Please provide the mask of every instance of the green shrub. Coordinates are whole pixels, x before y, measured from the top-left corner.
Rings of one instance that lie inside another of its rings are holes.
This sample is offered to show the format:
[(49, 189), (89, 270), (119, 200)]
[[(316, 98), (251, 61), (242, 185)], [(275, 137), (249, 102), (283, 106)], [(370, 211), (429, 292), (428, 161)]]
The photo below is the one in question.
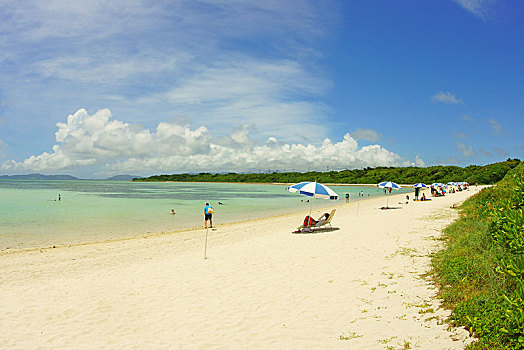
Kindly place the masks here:
[(461, 206), (461, 218), (444, 230), (446, 248), (435, 254), (432, 261), (436, 280), (441, 284), (440, 296), (444, 299), (445, 305), (452, 308), (452, 324), (466, 327), (478, 340), (471, 348), (478, 349), (524, 349), (524, 162), (508, 172), (502, 181), (493, 187), (485, 189), (469, 199)]

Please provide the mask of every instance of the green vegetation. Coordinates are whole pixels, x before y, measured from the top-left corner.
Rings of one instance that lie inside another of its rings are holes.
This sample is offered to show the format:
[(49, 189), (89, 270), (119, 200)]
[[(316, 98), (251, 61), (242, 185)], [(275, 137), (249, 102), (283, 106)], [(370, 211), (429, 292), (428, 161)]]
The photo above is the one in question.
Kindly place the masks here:
[(452, 308), (452, 324), (464, 327), (479, 340), (468, 347), (472, 349), (524, 349), (524, 168), (524, 161), (508, 173), (497, 185), (483, 190), (466, 201), (461, 207), (461, 218), (444, 230), (445, 249), (435, 254), (433, 258), (434, 277), (441, 286), (440, 293), (446, 307)]
[(164, 181), (187, 182), (224, 182), (247, 183), (295, 183), (314, 180), (325, 183), (375, 184), (384, 181), (392, 181), (402, 184), (410, 184), (421, 182), (429, 184), (435, 182), (466, 181), (472, 184), (493, 184), (502, 179), (508, 171), (512, 169), (520, 163), (520, 159), (509, 159), (505, 161), (483, 166), (472, 165), (464, 168), (455, 166), (409, 167), (381, 167), (339, 171), (317, 172), (280, 172), (239, 174), (235, 173), (219, 174), (202, 173), (198, 174), (184, 174), (158, 175), (145, 178), (136, 178), (132, 181)]

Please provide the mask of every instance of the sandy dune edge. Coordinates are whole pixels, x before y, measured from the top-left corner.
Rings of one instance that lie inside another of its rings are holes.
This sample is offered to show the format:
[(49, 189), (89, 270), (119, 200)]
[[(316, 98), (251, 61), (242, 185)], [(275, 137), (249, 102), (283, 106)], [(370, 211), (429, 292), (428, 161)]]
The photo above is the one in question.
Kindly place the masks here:
[(216, 349), (239, 348), (311, 349), (342, 348), (368, 349), (401, 348), (406, 345), (421, 349), (462, 349), (468, 340), (464, 330), (449, 330), (441, 321), (450, 313), (439, 308), (435, 287), (421, 276), (429, 269), (429, 253), (439, 248), (440, 231), (458, 215), (450, 206), (475, 193), (477, 188), (424, 202), (403, 204), (405, 195), (392, 195), (388, 204), (399, 209), (379, 210), (385, 203), (384, 197), (339, 206), (332, 225), (338, 229), (309, 234), (290, 234), (302, 221), (303, 215), (291, 214), (269, 219), (219, 226), (216, 231), (209, 231), (207, 259), (203, 260), (205, 231), (199, 230), (160, 236), (0, 255), (0, 345), (9, 349), (50, 348), (197, 348)]

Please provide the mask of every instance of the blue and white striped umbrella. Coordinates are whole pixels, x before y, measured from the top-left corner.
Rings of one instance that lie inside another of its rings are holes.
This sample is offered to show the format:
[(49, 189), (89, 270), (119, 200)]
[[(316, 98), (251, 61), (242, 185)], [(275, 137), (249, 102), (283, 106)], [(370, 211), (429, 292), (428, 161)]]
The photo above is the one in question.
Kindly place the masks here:
[(339, 195), (327, 186), (316, 182), (302, 182), (288, 187), (287, 190), (294, 193), (298, 192), (303, 195), (316, 198), (328, 199), (337, 200)]
[(417, 183), (412, 186), (415, 188), (427, 188), (428, 186), (426, 184), (422, 183)]
[(448, 182), (447, 185), (456, 186), (457, 184), (458, 183), (452, 182)]
[(444, 184), (442, 183), (433, 183), (429, 186), (434, 187), (444, 187)]
[(383, 182), (378, 184), (377, 187), (382, 188), (390, 188), (395, 189), (397, 190), (402, 188), (401, 186), (393, 182), (389, 181), (387, 182)]

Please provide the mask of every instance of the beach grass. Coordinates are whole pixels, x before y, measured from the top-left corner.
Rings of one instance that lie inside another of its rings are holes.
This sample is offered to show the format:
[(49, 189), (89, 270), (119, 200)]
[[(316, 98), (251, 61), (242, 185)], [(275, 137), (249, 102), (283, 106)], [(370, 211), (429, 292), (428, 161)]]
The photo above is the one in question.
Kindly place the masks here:
[(468, 349), (524, 349), (523, 279), (522, 258), (524, 251), (522, 232), (522, 217), (524, 185), (524, 163), (521, 163), (494, 187), (484, 189), (474, 196), (464, 202), (460, 209), (462, 217), (444, 230), (445, 248), (432, 256), (433, 275), (440, 287), (440, 295), (446, 307), (452, 309), (451, 322), (456, 326), (463, 326), (478, 340), (468, 346)]

